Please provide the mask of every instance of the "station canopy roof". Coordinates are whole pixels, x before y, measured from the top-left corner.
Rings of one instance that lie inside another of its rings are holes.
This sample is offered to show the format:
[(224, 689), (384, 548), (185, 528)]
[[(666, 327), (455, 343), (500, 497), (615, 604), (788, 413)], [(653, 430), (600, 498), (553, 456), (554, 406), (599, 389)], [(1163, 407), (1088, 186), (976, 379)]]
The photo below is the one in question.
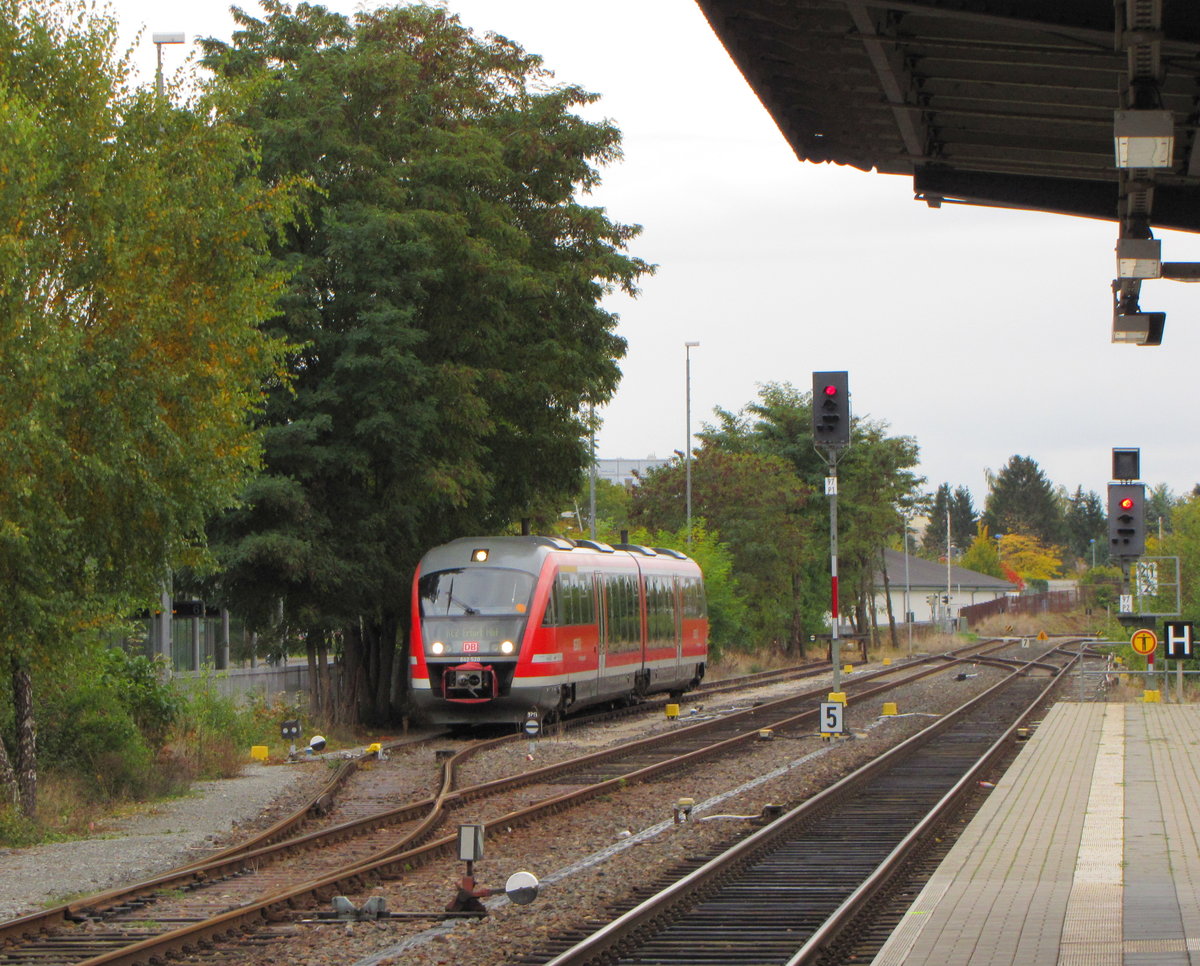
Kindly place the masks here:
[[(1121, 237), (1146, 237), (1150, 226), (1200, 232), (1200, 148), (1196, 138), (1200, 84), (1200, 0), (990, 0), (696, 0), (710, 24), (800, 159), (912, 176), (915, 196), (933, 206), (953, 202), (1054, 212), (1119, 221)], [(1117, 169), (1114, 148), (1115, 111), (1168, 110), (1174, 121), (1174, 148), (1169, 168)]]

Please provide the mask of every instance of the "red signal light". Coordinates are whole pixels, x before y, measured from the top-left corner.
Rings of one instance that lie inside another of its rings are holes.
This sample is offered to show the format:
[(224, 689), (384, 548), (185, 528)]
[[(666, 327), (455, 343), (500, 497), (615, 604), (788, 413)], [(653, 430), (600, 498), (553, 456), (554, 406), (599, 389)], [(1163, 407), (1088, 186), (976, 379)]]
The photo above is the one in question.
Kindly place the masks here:
[(1130, 497), (1124, 497), (1119, 502), (1119, 507), (1123, 510), (1131, 510), (1134, 506), (1134, 500)]
[(836, 396), (838, 391), (837, 387), (834, 385), (826, 385), (823, 390), (825, 395), (828, 397)]

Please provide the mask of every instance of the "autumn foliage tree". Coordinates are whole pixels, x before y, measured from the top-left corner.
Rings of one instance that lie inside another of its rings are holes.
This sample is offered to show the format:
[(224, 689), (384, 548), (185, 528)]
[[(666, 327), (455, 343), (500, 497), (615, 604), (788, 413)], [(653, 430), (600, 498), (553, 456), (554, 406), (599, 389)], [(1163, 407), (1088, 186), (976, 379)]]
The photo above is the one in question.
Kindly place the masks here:
[(208, 514), (231, 504), (258, 462), (259, 448), (246, 414), (259, 404), (261, 383), (278, 368), (281, 345), (258, 328), (273, 311), (284, 274), (265, 252), (268, 236), (291, 211), (286, 187), (266, 188), (248, 175), (256, 159), (246, 136), (209, 101), (178, 108), (134, 85), (129, 64), (116, 55), (117, 24), (81, 3), (0, 0), (0, 365), (6, 377), (0, 400), (0, 625), (0, 675), (12, 688), (11, 729), (0, 737), (0, 787), (17, 794), (23, 812), (36, 808), (37, 773), (33, 681), (74, 638), (153, 600), (170, 567), (198, 559)]

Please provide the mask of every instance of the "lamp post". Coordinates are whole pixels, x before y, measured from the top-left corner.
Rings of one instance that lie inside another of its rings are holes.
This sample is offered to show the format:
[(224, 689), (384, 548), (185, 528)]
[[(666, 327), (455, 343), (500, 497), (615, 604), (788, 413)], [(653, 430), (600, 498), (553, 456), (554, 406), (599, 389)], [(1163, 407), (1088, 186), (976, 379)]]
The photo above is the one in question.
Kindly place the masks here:
[(910, 521), (909, 517), (904, 516), (904, 552), (905, 574), (905, 593), (904, 598), (905, 622), (907, 627), (908, 645), (908, 652), (910, 659), (913, 652), (913, 631), (911, 618), (909, 564), (908, 542)]
[(946, 603), (945, 612), (947, 634), (950, 630), (950, 613), (951, 577), (952, 543), (951, 545), (951, 519), (949, 510), (947, 507), (946, 516), (946, 539), (947, 543), (946, 564), (946, 592), (945, 601)]
[(686, 433), (685, 452), (685, 492), (686, 514), (686, 543), (690, 548), (692, 535), (691, 510), (692, 493), (691, 488), (691, 450), (692, 452), (690, 414), (691, 410), (690, 349), (699, 346), (699, 341), (685, 341), (685, 400)]
[(185, 33), (180, 32), (176, 33), (152, 33), (152, 41), (156, 47), (157, 59), (156, 82), (156, 95), (160, 100), (163, 95), (163, 73), (162, 48), (164, 44), (185, 44)]

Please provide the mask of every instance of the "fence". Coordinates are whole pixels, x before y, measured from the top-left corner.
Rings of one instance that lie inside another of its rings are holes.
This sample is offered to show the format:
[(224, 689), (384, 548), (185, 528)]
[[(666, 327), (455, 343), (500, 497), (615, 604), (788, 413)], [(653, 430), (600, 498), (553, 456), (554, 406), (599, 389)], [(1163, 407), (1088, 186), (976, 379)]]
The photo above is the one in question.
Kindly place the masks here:
[(961, 608), (959, 612), (960, 617), (965, 618), (970, 625), (986, 618), (1002, 614), (1021, 615), (1030, 615), (1065, 612), (1079, 606), (1081, 602), (1080, 594), (1076, 588), (1039, 594), (1008, 596)]
[[(202, 683), (208, 683), (220, 694), (229, 698), (248, 700), (255, 696), (268, 700), (278, 694), (285, 693), (290, 701), (306, 700), (310, 687), (309, 667), (306, 661), (300, 660), (279, 665), (261, 664), (255, 667), (195, 671), (189, 670), (177, 670), (172, 673), (172, 679), (184, 687), (198, 686)], [(335, 676), (341, 672), (332, 660), (329, 673)]]

